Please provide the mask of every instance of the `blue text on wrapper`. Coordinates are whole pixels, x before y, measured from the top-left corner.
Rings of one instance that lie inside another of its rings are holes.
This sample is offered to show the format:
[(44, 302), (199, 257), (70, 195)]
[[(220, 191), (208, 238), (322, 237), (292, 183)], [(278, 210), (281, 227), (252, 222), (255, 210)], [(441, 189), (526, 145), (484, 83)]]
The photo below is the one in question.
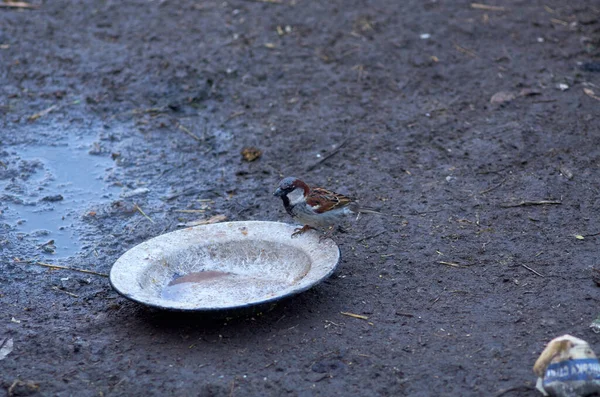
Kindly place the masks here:
[(544, 384), (546, 384), (558, 381), (564, 382), (565, 381), (600, 380), (600, 363), (597, 358), (589, 358), (587, 359), (577, 359), (550, 364), (546, 371), (544, 379)]

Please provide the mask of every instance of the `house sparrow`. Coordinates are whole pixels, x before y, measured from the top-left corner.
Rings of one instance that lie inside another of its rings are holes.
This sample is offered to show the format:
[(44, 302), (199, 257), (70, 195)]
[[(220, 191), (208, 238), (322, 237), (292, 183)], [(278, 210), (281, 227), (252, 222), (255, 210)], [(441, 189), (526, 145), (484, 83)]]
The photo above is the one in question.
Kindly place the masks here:
[(311, 188), (306, 183), (299, 179), (294, 177), (286, 177), (280, 183), (273, 195), (281, 197), (285, 208), (288, 214), (295, 220), (304, 225), (303, 227), (295, 230), (292, 237), (305, 232), (310, 229), (325, 228), (331, 235), (335, 226), (342, 222), (347, 215), (355, 215), (359, 217), (361, 213), (379, 214), (379, 212), (372, 210), (360, 207), (357, 202), (341, 194), (329, 191), (322, 188)]

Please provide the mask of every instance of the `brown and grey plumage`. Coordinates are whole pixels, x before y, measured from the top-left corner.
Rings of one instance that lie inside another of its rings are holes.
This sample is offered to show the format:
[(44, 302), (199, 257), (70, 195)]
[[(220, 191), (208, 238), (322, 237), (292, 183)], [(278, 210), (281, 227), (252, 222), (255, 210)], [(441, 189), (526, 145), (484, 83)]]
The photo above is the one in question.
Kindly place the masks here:
[(280, 183), (273, 195), (281, 197), (285, 208), (289, 215), (298, 222), (304, 225), (303, 228), (297, 230), (293, 235), (299, 234), (311, 228), (326, 229), (330, 231), (336, 226), (343, 222), (348, 216), (358, 216), (364, 213), (375, 214), (379, 214), (379, 212), (361, 207), (357, 202), (342, 194), (333, 192), (326, 189), (316, 187), (312, 188), (300, 179), (293, 177), (286, 177)]

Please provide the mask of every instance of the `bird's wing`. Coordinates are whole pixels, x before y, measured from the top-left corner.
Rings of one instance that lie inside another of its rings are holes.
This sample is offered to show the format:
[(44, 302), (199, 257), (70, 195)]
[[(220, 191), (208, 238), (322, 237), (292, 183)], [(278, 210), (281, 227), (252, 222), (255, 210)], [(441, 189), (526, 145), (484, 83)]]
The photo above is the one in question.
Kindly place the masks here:
[(332, 192), (322, 188), (312, 188), (306, 198), (306, 203), (317, 213), (322, 213), (347, 206), (353, 201), (349, 198), (339, 193)]

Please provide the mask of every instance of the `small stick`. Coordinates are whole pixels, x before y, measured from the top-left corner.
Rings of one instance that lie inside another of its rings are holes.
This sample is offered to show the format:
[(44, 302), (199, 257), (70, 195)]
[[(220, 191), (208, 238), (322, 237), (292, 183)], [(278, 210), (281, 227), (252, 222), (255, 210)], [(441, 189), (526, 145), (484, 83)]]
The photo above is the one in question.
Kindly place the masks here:
[(489, 188), (479, 192), (479, 194), (485, 194), (490, 192), (501, 186), (506, 180), (506, 178), (504, 178), (501, 182)]
[(505, 11), (505, 9), (504, 7), (485, 5), (487, 4), (475, 3), (471, 3), (471, 8), (484, 10), (491, 11)]
[(134, 114), (154, 113), (161, 113), (166, 111), (166, 108), (164, 107), (157, 107), (153, 108), (139, 109), (135, 109), (131, 112)]
[(361, 242), (369, 239), (377, 237), (387, 232), (385, 231), (381, 231), (381, 232), (368, 236), (362, 238), (358, 240), (357, 241), (357, 242)]
[(514, 204), (505, 204), (500, 206), (504, 208), (509, 208), (523, 206), (544, 205), (558, 205), (562, 204), (562, 201), (550, 200), (542, 200), (540, 201), (522, 201), (518, 203)]
[(455, 263), (443, 261), (440, 261), (437, 263), (453, 267), (458, 268), (463, 267), (460, 265)]
[(555, 18), (552, 18), (549, 20), (553, 23), (559, 24), (564, 26), (568, 26), (569, 24), (568, 22), (560, 20)]
[(284, 4), (283, 1), (279, 0), (247, 0), (245, 1), (250, 1), (263, 3), (278, 4)]
[(137, 210), (146, 218), (152, 223), (155, 223), (149, 216), (145, 214), (143, 210), (136, 204), (134, 205)]
[(89, 270), (69, 267), (51, 264), (40, 262), (29, 262), (29, 264), (31, 264), (46, 267), (53, 269), (57, 269), (74, 271), (83, 273), (92, 274), (104, 277), (109, 277), (109, 275), (104, 273), (101, 273)]
[(475, 58), (479, 56), (473, 51), (465, 48), (455, 43), (454, 44), (455, 49), (462, 53), (472, 57)]
[(234, 113), (227, 117), (223, 123), (224, 124), (231, 120), (244, 114), (246, 113), (243, 111), (237, 111), (239, 112), (234, 112)]
[[(58, 109), (58, 106), (56, 105), (52, 105), (52, 106), (32, 115), (28, 117), (28, 121), (34, 121), (41, 117), (42, 117), (48, 114), (54, 110)], [(0, 4), (4, 4), (2, 3), (0, 3)]]
[(197, 210), (174, 210), (174, 212), (187, 213), (203, 213), (207, 211), (205, 210), (199, 209)]
[(319, 165), (327, 160), (332, 157), (340, 151), (340, 149), (344, 147), (349, 141), (349, 139), (345, 139), (336, 149), (333, 150), (318, 161), (312, 165), (307, 168), (307, 172), (311, 171)]
[(410, 313), (408, 313), (396, 312), (395, 314), (399, 316), (410, 317), (414, 317), (414, 315)]
[(59, 289), (57, 286), (53, 286), (52, 289), (57, 291), (62, 292), (68, 295), (73, 297), (78, 298), (79, 296), (70, 292), (63, 290)]
[(414, 215), (423, 215), (433, 213), (437, 213), (443, 211), (444, 211), (444, 209), (440, 209), (438, 210), (434, 210), (418, 212), (413, 212)]
[(340, 314), (351, 317), (364, 320), (368, 320), (368, 317), (366, 316), (356, 314), (347, 312), (340, 312)]
[(235, 378), (232, 379), (232, 380), (230, 392), (229, 396), (232, 397), (234, 395), (235, 383)]
[(522, 266), (528, 270), (541, 277), (545, 277), (544, 276), (535, 270), (531, 268), (524, 264), (521, 264), (521, 266)]
[(194, 134), (188, 129), (182, 125), (180, 124), (178, 124), (178, 128), (190, 136), (197, 141), (201, 141), (203, 140)]

